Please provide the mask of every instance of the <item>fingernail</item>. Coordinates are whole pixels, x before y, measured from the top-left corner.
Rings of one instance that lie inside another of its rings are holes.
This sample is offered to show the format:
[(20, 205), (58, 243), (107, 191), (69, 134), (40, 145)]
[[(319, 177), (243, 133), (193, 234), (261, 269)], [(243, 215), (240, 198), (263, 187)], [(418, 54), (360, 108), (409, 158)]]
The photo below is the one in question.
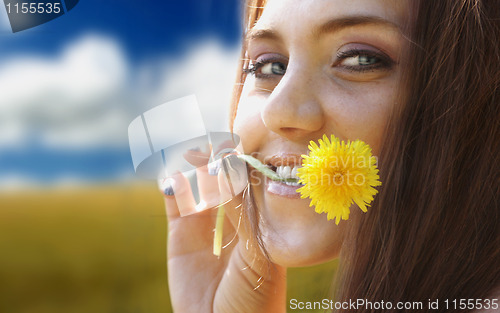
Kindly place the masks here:
[(237, 155), (228, 155), (222, 159), (222, 168), (224, 172), (230, 192), (233, 197), (241, 191), (239, 187), (242, 182), (242, 174), (244, 174), (240, 172), (247, 170), (244, 162), (238, 159)]
[(158, 186), (161, 192), (165, 195), (170, 196), (174, 195), (174, 191), (173, 186), (174, 182), (172, 178), (164, 178), (158, 180)]
[(163, 193), (167, 196), (172, 196), (174, 195), (174, 191), (172, 186), (168, 186), (163, 189)]
[(221, 166), (221, 159), (217, 160), (208, 164), (208, 174), (212, 176), (217, 176), (220, 170)]
[(196, 152), (200, 152), (201, 151), (200, 147), (194, 147), (192, 148), (187, 149), (190, 151)]
[(222, 159), (224, 170), (225, 173), (228, 174), (237, 175), (237, 179), (240, 179), (240, 175), (241, 176), (239, 172), (242, 161), (239, 160), (236, 155), (228, 155)]

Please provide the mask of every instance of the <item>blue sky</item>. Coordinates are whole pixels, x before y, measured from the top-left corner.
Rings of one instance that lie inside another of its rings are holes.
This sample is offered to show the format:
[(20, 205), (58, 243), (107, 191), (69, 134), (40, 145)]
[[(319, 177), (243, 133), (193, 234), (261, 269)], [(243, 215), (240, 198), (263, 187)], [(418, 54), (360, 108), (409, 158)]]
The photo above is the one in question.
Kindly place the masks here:
[(50, 56), (57, 52), (70, 40), (89, 32), (97, 32), (111, 36), (121, 43), (130, 57), (134, 60), (160, 56), (166, 53), (173, 54), (182, 53), (183, 43), (198, 39), (205, 36), (214, 35), (221, 39), (225, 43), (231, 45), (238, 41), (240, 37), (240, 0), (232, 0), (217, 1), (211, 0), (156, 1), (146, 0), (80, 0), (77, 6), (65, 15), (52, 21), (34, 28), (14, 34), (4, 29), (1, 33), (0, 55), (2, 58), (20, 54), (41, 54)]
[(197, 95), (207, 128), (214, 129), (225, 123), (224, 119), (237, 58), (241, 30), (240, 15), (240, 1), (185, 0), (181, 1), (81, 0), (77, 6), (66, 14), (38, 27), (16, 33), (10, 31), (4, 7), (0, 9), (0, 189), (16, 186), (57, 184), (71, 182), (117, 181), (133, 177), (133, 169), (128, 148), (127, 127), (136, 115), (164, 102), (193, 93)]

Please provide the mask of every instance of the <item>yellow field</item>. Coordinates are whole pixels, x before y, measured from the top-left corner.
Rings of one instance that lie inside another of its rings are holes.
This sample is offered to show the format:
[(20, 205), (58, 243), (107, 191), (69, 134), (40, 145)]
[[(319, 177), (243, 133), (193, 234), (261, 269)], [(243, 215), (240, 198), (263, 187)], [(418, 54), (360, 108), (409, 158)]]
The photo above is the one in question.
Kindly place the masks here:
[[(74, 189), (54, 189), (20, 192), (0, 193), (0, 313), (166, 313), (171, 312), (168, 294), (166, 264), (166, 223), (162, 198), (154, 184), (146, 185), (97, 186)], [(325, 297), (335, 266), (335, 262), (307, 269), (293, 269), (289, 270), (288, 295), (301, 301), (319, 300)]]

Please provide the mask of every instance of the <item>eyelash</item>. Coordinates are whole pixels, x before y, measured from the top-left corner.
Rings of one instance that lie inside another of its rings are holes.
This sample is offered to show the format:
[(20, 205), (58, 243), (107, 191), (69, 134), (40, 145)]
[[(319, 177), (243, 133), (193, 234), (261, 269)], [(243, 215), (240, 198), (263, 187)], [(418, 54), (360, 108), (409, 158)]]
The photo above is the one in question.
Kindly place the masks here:
[(258, 72), (262, 67), (270, 63), (281, 63), (286, 65), (283, 61), (283, 59), (274, 57), (268, 57), (270, 58), (265, 58), (254, 63), (249, 65), (248, 67), (243, 69), (243, 72), (247, 74), (253, 75), (257, 78), (270, 78), (277, 75), (271, 74), (263, 74)]
[[(378, 63), (372, 65), (360, 66), (340, 66), (343, 68), (352, 72), (357, 72), (362, 73), (368, 71), (372, 71), (380, 69), (388, 70), (396, 63), (383, 53), (379, 53), (369, 50), (352, 49), (347, 51), (341, 51), (337, 53), (337, 59), (333, 65), (334, 66), (340, 65), (342, 61), (349, 58), (363, 56), (367, 56), (370, 58), (376, 58), (378, 61)], [(253, 75), (257, 78), (269, 78), (276, 75), (272, 74), (263, 74), (258, 72), (262, 67), (270, 63), (280, 63), (284, 64), (282, 59), (274, 58), (269, 58), (257, 61), (253, 64), (251, 64), (246, 68), (243, 69), (243, 72), (247, 74)]]
[[(352, 49), (347, 51), (341, 51), (337, 53), (337, 59), (333, 65), (339, 65), (344, 68), (350, 71), (357, 72), (362, 72), (371, 71), (379, 69), (390, 69), (394, 65), (394, 61), (389, 57), (383, 53), (379, 53), (369, 50)], [(344, 66), (340, 65), (343, 60), (354, 57), (359, 57), (362, 56), (367, 56), (370, 58), (376, 58), (378, 61), (378, 63), (372, 65), (360, 66)]]
[(248, 67), (243, 69), (243, 72), (247, 74), (255, 75), (257, 70), (261, 68), (261, 67), (266, 64), (262, 62), (257, 62), (253, 64), (249, 64)]

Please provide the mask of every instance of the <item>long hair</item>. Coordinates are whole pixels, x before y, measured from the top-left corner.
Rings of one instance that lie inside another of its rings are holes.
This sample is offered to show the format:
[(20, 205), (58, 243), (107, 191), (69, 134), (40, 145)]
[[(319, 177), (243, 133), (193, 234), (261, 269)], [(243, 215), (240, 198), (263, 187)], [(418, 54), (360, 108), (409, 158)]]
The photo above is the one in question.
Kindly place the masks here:
[[(425, 311), (428, 299), (440, 301), (438, 312), (446, 311), (445, 300), (449, 300), (448, 311), (469, 311), (450, 306), (454, 299), (484, 299), (493, 296), (494, 288), (500, 286), (500, 126), (500, 7), (495, 0), (423, 0), (411, 2), (413, 17), (409, 23), (409, 44), (404, 59), (401, 101), (396, 107), (387, 126), (379, 159), (382, 187), (369, 212), (350, 222), (351, 227), (341, 250), (335, 297), (337, 301), (364, 299), (371, 301), (423, 301)], [(252, 0), (247, 2), (246, 29), (250, 29), (262, 13), (265, 0)], [(245, 75), (240, 71), (233, 98), (232, 119), (235, 115)], [(392, 312), (398, 309), (357, 308), (356, 312)], [(241, 68), (248, 62), (243, 47)], [(254, 230), (257, 222), (253, 217)], [(350, 308), (339, 311), (350, 312)]]
[[(499, 5), (493, 1), (467, 0), (421, 1), (414, 6), (415, 23), (412, 27), (403, 91), (405, 100), (388, 125), (380, 156), (381, 179), (383, 185), (371, 211), (356, 223), (342, 249), (338, 299), (368, 299), (374, 301), (417, 301), (440, 300), (438, 311), (446, 311), (445, 299), (485, 299), (493, 296), (493, 289), (500, 286), (500, 127), (500, 22)], [(448, 310), (466, 312), (458, 308), (449, 305)], [(369, 307), (355, 312), (374, 312)]]
[[(230, 127), (231, 131), (233, 130), (234, 122), (237, 113), (238, 105), (246, 78), (247, 75), (243, 69), (248, 67), (250, 61), (247, 55), (246, 37), (246, 33), (251, 29), (261, 16), (267, 0), (246, 0), (246, 6), (244, 10), (245, 14), (243, 20), (245, 24), (243, 26), (244, 31), (242, 41), (242, 47), (236, 77), (236, 81), (233, 90), (229, 115)], [(260, 216), (252, 191), (252, 186), (250, 185), (246, 190), (247, 192), (243, 193), (243, 212), (244, 220), (243, 227), (246, 227), (252, 235), (253, 243), (251, 243), (257, 245), (268, 260), (270, 259), (269, 254), (264, 244), (259, 225)]]

